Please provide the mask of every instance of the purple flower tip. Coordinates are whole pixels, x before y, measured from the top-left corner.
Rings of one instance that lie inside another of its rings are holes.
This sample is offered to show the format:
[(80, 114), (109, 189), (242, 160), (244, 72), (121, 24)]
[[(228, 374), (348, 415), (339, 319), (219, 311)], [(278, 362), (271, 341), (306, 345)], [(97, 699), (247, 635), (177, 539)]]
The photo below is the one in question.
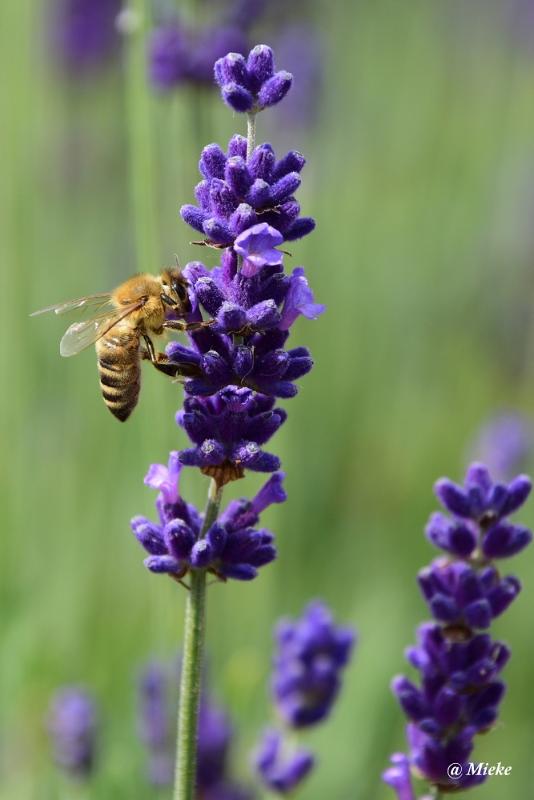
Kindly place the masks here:
[(396, 791), (398, 800), (417, 800), (412, 785), (409, 760), (407, 756), (401, 753), (396, 753), (391, 756), (391, 767), (384, 771), (382, 775), (383, 781)]

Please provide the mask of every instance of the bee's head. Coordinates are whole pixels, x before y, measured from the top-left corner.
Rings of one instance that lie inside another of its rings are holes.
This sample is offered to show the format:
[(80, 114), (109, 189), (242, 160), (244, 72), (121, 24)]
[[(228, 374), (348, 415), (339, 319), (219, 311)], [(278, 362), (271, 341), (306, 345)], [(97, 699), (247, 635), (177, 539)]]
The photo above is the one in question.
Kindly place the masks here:
[(189, 313), (191, 310), (191, 305), (188, 293), (188, 282), (180, 270), (176, 268), (172, 268), (163, 271), (160, 277), (162, 288), (161, 298), (164, 303), (175, 311), (180, 314)]

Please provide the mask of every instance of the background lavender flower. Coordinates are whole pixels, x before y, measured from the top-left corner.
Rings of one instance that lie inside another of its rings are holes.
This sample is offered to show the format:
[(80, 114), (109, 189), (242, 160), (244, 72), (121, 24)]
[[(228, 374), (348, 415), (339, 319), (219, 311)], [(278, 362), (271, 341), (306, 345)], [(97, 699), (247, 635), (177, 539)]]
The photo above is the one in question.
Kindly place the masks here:
[(355, 641), (355, 635), (353, 629), (336, 627), (329, 609), (322, 602), (314, 601), (307, 606), (302, 617), (294, 621), (286, 620), (279, 621), (276, 631), (277, 651), (275, 656), (272, 686), (274, 699), (278, 712), (286, 724), (297, 729), (321, 722), (329, 715), (341, 687), (341, 673), (349, 661)]
[(501, 480), (509, 480), (517, 471), (525, 468), (534, 448), (534, 426), (531, 420), (524, 415), (511, 411), (504, 411), (489, 419), (479, 430), (470, 447), (471, 458), (487, 465), (492, 475)]
[(264, 732), (254, 759), (255, 767), (264, 784), (272, 791), (281, 794), (291, 793), (308, 775), (314, 767), (315, 759), (311, 752), (302, 748), (290, 747), (284, 740), (282, 734), (275, 730), (269, 729)]
[(247, 46), (247, 36), (245, 31), (235, 26), (211, 26), (196, 30), (177, 19), (161, 25), (152, 32), (149, 43), (148, 63), (150, 81), (155, 88), (162, 90), (171, 90), (185, 83), (191, 83), (210, 87), (213, 83), (213, 62), (230, 50), (244, 50)]
[[(171, 786), (174, 774), (176, 737), (173, 719), (178, 692), (179, 672), (174, 663), (152, 661), (143, 669), (139, 684), (138, 728), (140, 737), (147, 750), (148, 758), (148, 780), (154, 786)], [(250, 794), (247, 789), (234, 782), (229, 774), (229, 758), (233, 735), (233, 729), (226, 711), (214, 703), (204, 687), (199, 712), (197, 782), (198, 791), (203, 800), (250, 800)]]
[[(409, 761), (406, 755), (401, 753), (396, 753), (391, 756), (391, 766), (383, 773), (382, 777), (385, 783), (395, 790), (398, 800), (416, 800), (416, 796), (412, 784)], [(420, 796), (420, 800), (432, 800), (431, 795)]]
[(138, 697), (138, 728), (139, 736), (148, 753), (147, 773), (150, 783), (156, 786), (169, 786), (172, 782), (174, 771), (174, 737), (173, 724), (171, 720), (171, 704), (169, 696), (169, 670), (162, 664), (155, 661), (147, 665), (143, 670), (139, 680)]
[(78, 75), (91, 72), (109, 62), (120, 51), (120, 39), (115, 23), (121, 8), (121, 0), (54, 0), (54, 6), (51, 13), (50, 37), (55, 56), (63, 65), (68, 75), (74, 73)]
[(47, 718), (47, 726), (52, 742), (55, 762), (71, 777), (81, 780), (87, 780), (94, 771), (98, 730), (96, 705), (92, 696), (84, 689), (72, 686), (58, 690), (51, 702)]
[(187, 83), (209, 88), (213, 86), (213, 64), (230, 52), (244, 52), (248, 50), (250, 31), (253, 26), (263, 15), (265, 3), (261, 0), (237, 0), (217, 9), (217, 17), (195, 27), (177, 15), (160, 23), (151, 33), (148, 53), (149, 75), (152, 85), (157, 89), (167, 91)]
[[(447, 479), (440, 479), (435, 486), (435, 493), (452, 518), (439, 513), (432, 515), (426, 531), (430, 541), (448, 553), (448, 557), (438, 559), (419, 573), (419, 585), (435, 621), (422, 624), (418, 630), (418, 645), (407, 650), (407, 659), (420, 673), (420, 687), (404, 676), (397, 676), (392, 683), (392, 688), (409, 721), (407, 732), (410, 748), (409, 760), (396, 755), (394, 768), (384, 773), (384, 780), (394, 787), (401, 799), (413, 797), (408, 788), (403, 789), (408, 762), (432, 784), (446, 791), (468, 788), (484, 781), (486, 776), (468, 774), (466, 765), (474, 746), (474, 735), (492, 728), (506, 688), (499, 675), (511, 654), (506, 645), (491, 638), (487, 632), (494, 618), (502, 614), (519, 593), (521, 586), (515, 575), (502, 577), (492, 561), (517, 554), (530, 543), (533, 534), (527, 529), (509, 522), (507, 517), (523, 505), (531, 489), (531, 481), (525, 476), (520, 476), (507, 485), (493, 482), (486, 467), (476, 463), (468, 469), (463, 488)], [(450, 777), (447, 768), (452, 762), (462, 765), (462, 775), (456, 778)]]
[[(312, 601), (306, 608), (302, 617), (294, 621), (282, 619), (276, 627), (277, 650), (275, 655), (272, 682), (273, 699), (278, 713), (287, 727), (297, 730), (319, 723), (328, 717), (341, 688), (341, 673), (349, 661), (355, 641), (355, 634), (352, 629), (335, 626), (331, 613), (325, 604), (319, 601)], [(284, 795), (296, 788), (312, 770), (315, 762), (313, 754), (308, 750), (292, 746), (282, 733), (274, 729), (268, 729), (264, 733), (254, 757), (255, 768), (263, 783), (273, 791)]]

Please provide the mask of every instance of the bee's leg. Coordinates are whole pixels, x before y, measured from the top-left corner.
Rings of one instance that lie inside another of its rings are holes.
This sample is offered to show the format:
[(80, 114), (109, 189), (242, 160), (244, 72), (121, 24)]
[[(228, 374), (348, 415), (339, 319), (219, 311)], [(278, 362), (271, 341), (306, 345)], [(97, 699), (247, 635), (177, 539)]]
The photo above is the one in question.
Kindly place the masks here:
[(175, 378), (179, 376), (190, 377), (197, 377), (200, 373), (197, 365), (184, 363), (182, 364), (171, 362), (164, 353), (155, 352), (153, 344), (151, 340), (147, 335), (143, 334), (143, 337), (147, 350), (141, 352), (141, 357), (150, 361), (157, 370), (168, 376)]
[(163, 323), (163, 327), (170, 330), (187, 331), (196, 331), (214, 324), (215, 320), (192, 322), (187, 322), (183, 320), (174, 320), (167, 320)]

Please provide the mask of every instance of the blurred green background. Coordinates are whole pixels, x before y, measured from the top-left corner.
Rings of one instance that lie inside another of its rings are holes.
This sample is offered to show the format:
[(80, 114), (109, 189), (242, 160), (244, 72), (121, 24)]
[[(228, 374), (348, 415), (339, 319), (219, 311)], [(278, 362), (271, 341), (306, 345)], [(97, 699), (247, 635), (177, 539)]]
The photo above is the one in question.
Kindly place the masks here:
[[(340, 619), (358, 626), (360, 643), (334, 716), (307, 739), (319, 754), (320, 767), (301, 793), (306, 800), (382, 800), (393, 795), (379, 780), (392, 750), (404, 749), (403, 718), (388, 689), (392, 675), (404, 669), (403, 651), (426, 612), (416, 586), (415, 572), (434, 555), (422, 533), (428, 515), (436, 506), (431, 486), (438, 476), (462, 477), (470, 441), (480, 424), (502, 407), (534, 412), (534, 231), (534, 29), (526, 0), (506, 3), (427, 0), (339, 2), (299, 5), (296, 18), (314, 25), (321, 38), (323, 79), (314, 122), (285, 124), (292, 94), (276, 113), (260, 115), (258, 135), (278, 148), (296, 147), (309, 158), (299, 199), (318, 224), (315, 234), (292, 245), (291, 265), (304, 264), (317, 297), (329, 310), (318, 322), (299, 321), (293, 340), (311, 347), (317, 365), (296, 398), (285, 404), (291, 416), (273, 443), (287, 473), (288, 503), (268, 511), (266, 523), (278, 534), (279, 559), (253, 583), (211, 587), (209, 601), (210, 680), (216, 697), (230, 709), (238, 731), (234, 753), (236, 773), (247, 777), (247, 751), (270, 713), (267, 690), (273, 621), (282, 614), (298, 614), (308, 599), (322, 596)], [(166, 462), (168, 450), (186, 446), (185, 435), (172, 421), (182, 390), (146, 368), (140, 406), (124, 427), (113, 420), (99, 396), (93, 351), (64, 362), (57, 352), (64, 321), (52, 317), (28, 320), (28, 313), (47, 304), (113, 287), (137, 270), (201, 258), (213, 266), (217, 254), (189, 246), (192, 235), (176, 214), (180, 204), (192, 201), (199, 150), (210, 141), (224, 142), (245, 123), (221, 104), (216, 93), (185, 88), (161, 99), (142, 82), (142, 42), (133, 43), (133, 58), (81, 81), (61, 74), (49, 63), (44, 34), (49, 6), (30, 0), (2, 3), (0, 14), (2, 97), (0, 208), (2, 355), (2, 500), (0, 798), (48, 800), (66, 791), (50, 762), (43, 721), (50, 695), (61, 683), (84, 683), (98, 694), (105, 723), (101, 770), (89, 794), (96, 799), (154, 797), (143, 779), (143, 754), (134, 731), (136, 671), (149, 656), (171, 657), (180, 645), (184, 596), (171, 581), (148, 575), (127, 521), (135, 514), (153, 515), (153, 494), (141, 481), (150, 462)], [(531, 750), (534, 739), (532, 604), (534, 600), (534, 555), (528, 552), (509, 567), (524, 580), (524, 593), (493, 630), (514, 649), (506, 674), (509, 686), (498, 727), (478, 742), (477, 759), (513, 765), (512, 773), (471, 792), (473, 800), (529, 797), (534, 778)], [(182, 483), (187, 497), (202, 504), (207, 481), (189, 470)], [(275, 43), (284, 19), (258, 30), (257, 39)], [(252, 475), (226, 494), (251, 494), (260, 482)], [(534, 524), (532, 502), (521, 521)], [(143, 157), (152, 156), (151, 181)], [(150, 263), (137, 263), (139, 246)]]

